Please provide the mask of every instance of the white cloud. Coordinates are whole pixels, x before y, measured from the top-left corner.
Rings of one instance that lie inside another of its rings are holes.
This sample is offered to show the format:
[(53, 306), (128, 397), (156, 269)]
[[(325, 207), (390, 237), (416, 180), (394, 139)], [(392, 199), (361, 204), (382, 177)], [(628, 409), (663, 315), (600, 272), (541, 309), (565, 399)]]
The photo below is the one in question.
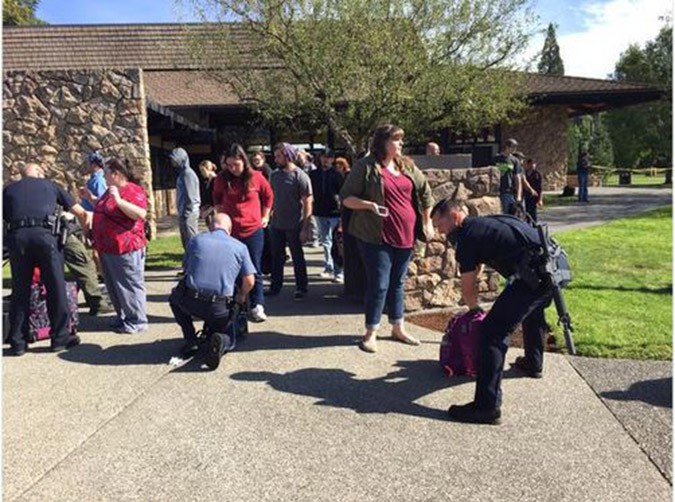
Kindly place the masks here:
[[(655, 38), (664, 23), (658, 17), (672, 13), (672, 3), (668, 0), (611, 0), (608, 2), (592, 1), (581, 8), (585, 15), (582, 31), (559, 36), (558, 41), (565, 66), (565, 75), (598, 78), (607, 78), (608, 74), (612, 73), (621, 53), (625, 51), (631, 43), (636, 43), (642, 46), (646, 42)], [(543, 40), (537, 40), (538, 44), (539, 50), (543, 44)]]

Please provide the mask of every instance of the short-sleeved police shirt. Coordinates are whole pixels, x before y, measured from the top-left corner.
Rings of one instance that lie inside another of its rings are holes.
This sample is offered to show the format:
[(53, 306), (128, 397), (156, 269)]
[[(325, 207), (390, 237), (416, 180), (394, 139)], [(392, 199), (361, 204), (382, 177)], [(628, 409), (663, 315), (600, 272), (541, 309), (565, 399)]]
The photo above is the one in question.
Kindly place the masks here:
[(25, 218), (32, 218), (41, 220), (55, 213), (57, 204), (69, 211), (75, 203), (72, 196), (53, 182), (42, 178), (27, 177), (5, 187), (3, 191), (3, 219), (8, 222)]
[(520, 229), (531, 246), (539, 245), (539, 237), (536, 230), (531, 226), (515, 217), (504, 215), (497, 216), (475, 217), (467, 217), (457, 232), (456, 251), (456, 259), (459, 264), (460, 272), (464, 273), (474, 271), (480, 263), (488, 265), (505, 277), (511, 277), (515, 272), (515, 266), (521, 260), (528, 244), (523, 244), (514, 231), (514, 227)]
[(523, 169), (521, 163), (515, 156), (511, 155), (506, 156), (502, 154), (498, 154), (494, 160), (494, 165), (500, 170), (500, 194), (513, 193), (515, 194), (516, 186), (515, 180), (517, 175), (523, 174)]
[(242, 243), (228, 235), (224, 230), (218, 229), (214, 231), (199, 234), (191, 239), (188, 244), (185, 283), (189, 287), (207, 294), (214, 294), (224, 296), (233, 296), (235, 283), (239, 277), (257, 273), (251, 259), (247, 247)]

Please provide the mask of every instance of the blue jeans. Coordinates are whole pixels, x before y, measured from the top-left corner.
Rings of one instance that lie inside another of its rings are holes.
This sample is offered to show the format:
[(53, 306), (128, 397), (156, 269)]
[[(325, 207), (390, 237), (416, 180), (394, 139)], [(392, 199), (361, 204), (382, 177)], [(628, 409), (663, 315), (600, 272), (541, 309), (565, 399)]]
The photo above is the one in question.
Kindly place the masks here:
[(338, 275), (342, 274), (342, 268), (334, 265), (334, 263), (331, 252), (333, 240), (333, 233), (340, 223), (340, 218), (336, 216), (334, 217), (317, 217), (316, 218), (318, 224), (319, 234), (319, 240), (323, 248), (324, 254), (324, 271)]
[(272, 243), (272, 262), (271, 283), (270, 287), (271, 291), (276, 292), (280, 291), (283, 285), (283, 276), (285, 257), (285, 249), (288, 244), (293, 261), (296, 289), (305, 292), (308, 290), (308, 282), (306, 262), (300, 239), (300, 225), (296, 229), (290, 230), (282, 230), (271, 227), (270, 232)]
[(357, 240), (365, 268), (367, 279), (367, 285), (365, 301), (366, 305), (366, 329), (375, 329), (379, 328), (382, 312), (386, 302), (388, 316), (390, 324), (394, 325), (403, 323), (404, 301), (404, 282), (407, 274), (408, 264), (412, 255), (412, 249), (403, 249), (395, 248), (385, 243), (377, 245)]
[(244, 244), (248, 249), (249, 254), (256, 271), (254, 286), (250, 293), (249, 297), (251, 306), (264, 305), (262, 270), (262, 259), (264, 244), (264, 230), (261, 228), (246, 238), (240, 237), (237, 239)]
[(502, 214), (511, 214), (511, 208), (516, 202), (515, 195), (511, 193), (504, 193), (500, 194), (500, 198)]
[(577, 172), (578, 182), (579, 187), (578, 200), (581, 202), (588, 202), (588, 172)]

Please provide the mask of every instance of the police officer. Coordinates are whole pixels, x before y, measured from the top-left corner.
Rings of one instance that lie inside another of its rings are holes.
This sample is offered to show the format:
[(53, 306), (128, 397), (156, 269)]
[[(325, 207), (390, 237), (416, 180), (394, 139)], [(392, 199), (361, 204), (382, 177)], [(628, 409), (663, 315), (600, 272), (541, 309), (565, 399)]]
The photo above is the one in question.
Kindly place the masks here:
[(64, 263), (57, 236), (53, 234), (54, 216), (58, 205), (72, 212), (86, 227), (86, 212), (69, 194), (52, 182), (41, 178), (41, 167), (35, 163), (28, 163), (21, 169), (22, 179), (5, 187), (3, 191), (3, 217), (6, 227), (12, 277), (12, 297), (9, 316), (10, 330), (9, 337), (13, 355), (20, 356), (26, 352), (26, 343), (22, 331), (22, 327), (28, 316), (31, 283), (34, 267), (38, 266), (47, 291), (47, 308), (52, 330), (51, 341), (52, 351), (57, 352), (79, 344), (80, 338), (69, 334), (67, 327), (68, 313), (64, 274)]
[(182, 330), (185, 342), (181, 355), (185, 358), (193, 356), (198, 350), (197, 339), (192, 317), (197, 317), (204, 320), (205, 329), (211, 333), (205, 362), (212, 370), (217, 368), (223, 353), (231, 348), (235, 340), (230, 340), (225, 331), (230, 315), (230, 304), (233, 299), (236, 282), (241, 278), (241, 284), (234, 300), (241, 305), (245, 304), (247, 296), (255, 283), (256, 270), (245, 245), (230, 236), (232, 222), (225, 213), (216, 213), (210, 221), (210, 231), (196, 235), (189, 241), (186, 253), (186, 268), (185, 275), (170, 295), (169, 302), (175, 318)]
[(467, 217), (460, 205), (449, 200), (443, 200), (434, 207), (431, 214), (433, 223), (441, 233), (446, 234), (449, 241), (455, 243), (457, 261), (461, 275), (461, 287), (463, 300), (470, 309), (479, 309), (478, 301), (477, 278), (482, 264), (487, 264), (510, 281), (497, 299), (482, 324), (479, 348), (479, 364), (474, 401), (462, 406), (450, 406), (449, 419), (460, 422), (498, 424), (501, 416), (501, 380), (509, 336), (522, 321), (525, 355), (516, 359), (515, 367), (531, 378), (541, 378), (543, 359), (543, 338), (546, 328), (544, 310), (551, 303), (553, 291), (551, 284), (544, 280), (536, 286), (520, 277), (530, 277), (529, 272), (537, 273), (528, 266), (529, 249), (540, 245), (540, 239), (536, 229), (515, 217), (506, 215), (479, 217)]

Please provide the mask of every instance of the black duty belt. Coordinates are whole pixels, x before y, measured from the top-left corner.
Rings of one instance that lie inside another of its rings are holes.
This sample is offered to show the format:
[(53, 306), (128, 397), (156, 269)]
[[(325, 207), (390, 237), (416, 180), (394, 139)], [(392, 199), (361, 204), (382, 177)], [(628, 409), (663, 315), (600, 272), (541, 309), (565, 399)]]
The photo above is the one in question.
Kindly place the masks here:
[(42, 227), (51, 229), (53, 225), (49, 220), (45, 218), (41, 219), (28, 217), (10, 221), (7, 227), (8, 231), (16, 230), (21, 228)]
[(229, 303), (233, 298), (230, 296), (219, 295), (201, 291), (191, 288), (183, 284), (183, 288), (184, 292), (188, 297), (199, 300), (211, 303)]

